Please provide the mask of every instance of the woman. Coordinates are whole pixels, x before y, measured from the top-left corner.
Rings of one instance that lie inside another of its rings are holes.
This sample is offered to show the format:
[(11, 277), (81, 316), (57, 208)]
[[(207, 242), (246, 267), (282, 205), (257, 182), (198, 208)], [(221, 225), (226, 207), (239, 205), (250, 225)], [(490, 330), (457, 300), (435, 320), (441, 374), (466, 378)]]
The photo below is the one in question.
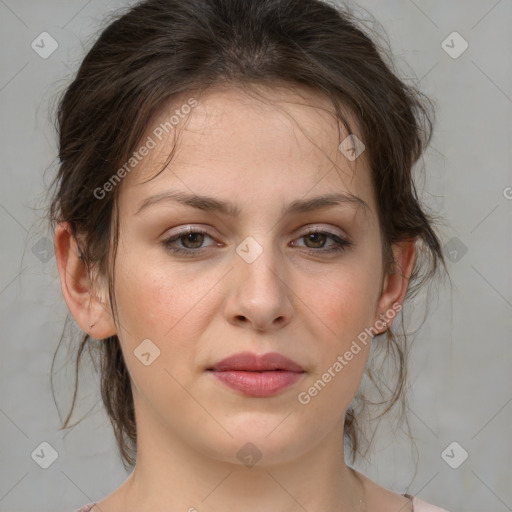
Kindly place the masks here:
[(418, 201), (411, 170), (430, 140), (432, 125), (425, 98), (395, 77), (372, 41), (346, 13), (318, 0), (149, 0), (138, 4), (108, 26), (85, 58), (76, 77), (63, 96), (59, 107), (60, 164), (50, 216), (55, 228), (55, 247), (63, 295), (76, 322), (85, 333), (78, 352), (95, 339), (101, 359), (102, 396), (126, 467), (134, 469), (124, 483), (108, 497), (80, 509), (84, 512), (215, 511), (237, 509), (248, 511), (441, 511), (419, 499), (383, 488), (345, 463), (346, 452), (357, 458), (364, 403), (358, 390), (368, 365), (372, 339), (398, 360), (398, 376), (390, 407), (404, 397), (406, 336), (401, 342), (391, 328), (405, 300), (428, 281), (444, 261), (433, 223)]

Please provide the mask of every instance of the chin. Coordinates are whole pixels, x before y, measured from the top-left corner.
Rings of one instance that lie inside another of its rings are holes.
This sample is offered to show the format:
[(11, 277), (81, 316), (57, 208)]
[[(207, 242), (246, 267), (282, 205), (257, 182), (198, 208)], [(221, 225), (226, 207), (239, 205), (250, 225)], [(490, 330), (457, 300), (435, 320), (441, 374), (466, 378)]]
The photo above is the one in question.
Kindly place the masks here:
[(284, 417), (278, 418), (271, 416), (264, 417), (260, 413), (256, 419), (254, 413), (244, 421), (239, 420), (235, 423), (222, 423), (231, 435), (220, 431), (217, 435), (209, 435), (203, 439), (205, 451), (213, 458), (228, 463), (246, 467), (279, 465), (289, 462), (299, 457), (307, 450), (308, 442), (307, 438), (297, 438), (296, 434), (298, 429), (289, 418), (283, 422)]

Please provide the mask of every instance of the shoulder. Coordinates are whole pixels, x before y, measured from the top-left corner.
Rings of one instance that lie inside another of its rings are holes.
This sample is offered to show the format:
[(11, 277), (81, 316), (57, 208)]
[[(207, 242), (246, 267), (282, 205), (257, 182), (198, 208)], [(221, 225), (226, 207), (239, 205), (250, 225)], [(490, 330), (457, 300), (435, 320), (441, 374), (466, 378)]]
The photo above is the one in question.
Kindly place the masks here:
[(75, 512), (90, 512), (92, 508), (93, 508), (95, 504), (93, 503), (89, 504), (88, 504), (74, 511)]
[(363, 474), (351, 468), (364, 486), (367, 498), (367, 506), (368, 510), (377, 510), (380, 512), (395, 512), (399, 510), (403, 512), (448, 512), (448, 511), (423, 501), (417, 497), (406, 494), (400, 494), (381, 486), (367, 477)]
[(413, 497), (413, 502), (414, 512), (449, 512), (444, 509), (440, 508), (436, 506), (423, 501), (416, 497)]

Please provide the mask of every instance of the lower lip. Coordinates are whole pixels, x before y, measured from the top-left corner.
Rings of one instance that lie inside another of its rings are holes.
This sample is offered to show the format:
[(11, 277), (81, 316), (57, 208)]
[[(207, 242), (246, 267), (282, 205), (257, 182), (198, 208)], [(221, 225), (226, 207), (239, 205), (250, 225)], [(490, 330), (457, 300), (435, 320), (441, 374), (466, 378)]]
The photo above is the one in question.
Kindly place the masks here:
[(265, 397), (274, 395), (294, 384), (301, 378), (304, 373), (293, 372), (289, 371), (267, 371), (263, 372), (245, 371), (210, 371), (214, 376), (229, 387), (250, 396), (259, 397)]

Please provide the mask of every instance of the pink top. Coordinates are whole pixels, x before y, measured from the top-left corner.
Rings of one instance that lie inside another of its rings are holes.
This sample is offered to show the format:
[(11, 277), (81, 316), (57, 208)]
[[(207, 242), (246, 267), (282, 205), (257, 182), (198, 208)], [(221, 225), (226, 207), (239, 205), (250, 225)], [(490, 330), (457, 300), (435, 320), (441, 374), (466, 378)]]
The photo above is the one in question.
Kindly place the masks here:
[[(413, 508), (413, 512), (449, 512), (444, 509), (438, 507), (423, 501), (416, 497), (413, 497), (405, 493), (404, 496), (412, 500)], [(90, 512), (95, 503), (85, 505), (85, 506), (75, 511), (76, 512)]]
[(416, 497), (409, 497), (412, 498), (413, 508), (413, 512), (449, 512), (444, 509), (440, 508), (436, 506), (423, 501)]

